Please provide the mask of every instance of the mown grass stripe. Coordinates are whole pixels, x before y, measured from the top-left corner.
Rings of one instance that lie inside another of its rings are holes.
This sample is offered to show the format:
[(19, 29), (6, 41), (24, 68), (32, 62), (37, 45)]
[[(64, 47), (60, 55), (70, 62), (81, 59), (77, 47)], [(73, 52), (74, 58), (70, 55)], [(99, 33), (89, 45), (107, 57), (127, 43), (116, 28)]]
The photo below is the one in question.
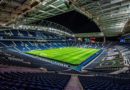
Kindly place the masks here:
[[(89, 56), (89, 54), (94, 53), (92, 52), (96, 50), (91, 50), (88, 52), (86, 52), (80, 55), (79, 58), (77, 55), (77, 58), (71, 58), (71, 63), (76, 64), (80, 62), (78, 61), (82, 62), (88, 58), (87, 56)], [(86, 58), (85, 59), (83, 58), (85, 55)]]
[[(60, 59), (64, 59), (63, 60), (68, 58), (68, 57), (77, 55), (84, 52), (85, 51), (87, 50), (79, 50), (81, 51), (77, 50), (76, 51), (76, 52), (68, 54), (69, 55), (65, 55), (61, 56)], [(56, 57), (56, 58), (60, 58), (58, 57)], [(54, 58), (55, 58), (55, 57), (54, 57)]]
[(82, 61), (80, 63), (84, 62), (86, 60), (93, 55), (98, 51), (100, 50), (96, 50), (94, 51), (92, 52), (94, 53), (88, 53), (82, 57), (80, 57), (80, 58), (76, 60), (76, 59), (72, 61), (74, 65), (75, 64), (79, 64), (79, 61)]
[(62, 58), (62, 59), (67, 61), (70, 62), (72, 61), (73, 57), (77, 56), (84, 53), (85, 52), (89, 52), (91, 50), (87, 49), (89, 50), (85, 50), (81, 52), (78, 51), (77, 53), (74, 53), (65, 58)]
[[(49, 56), (53, 55), (52, 56), (52, 57), (55, 56), (59, 56), (59, 57), (64, 54), (69, 54), (70, 53), (76, 50), (74, 49), (72, 49), (71, 52), (68, 52), (68, 49), (65, 50), (65, 49), (61, 51), (60, 52), (60, 48), (59, 50), (57, 49), (58, 50), (54, 49), (54, 51), (58, 53), (56, 54), (55, 54), (51, 51), (53, 50), (48, 49), (50, 50), (44, 50), (38, 51), (40, 50), (36, 51), (38, 50), (31, 52), (33, 51), (29, 52), (26, 53), (28, 53), (42, 56), (42, 52), (44, 57), (45, 56), (44, 53), (48, 55)], [(57, 51), (55, 51), (55, 50), (56, 50)], [(66, 52), (67, 53), (65, 53), (65, 52)]]

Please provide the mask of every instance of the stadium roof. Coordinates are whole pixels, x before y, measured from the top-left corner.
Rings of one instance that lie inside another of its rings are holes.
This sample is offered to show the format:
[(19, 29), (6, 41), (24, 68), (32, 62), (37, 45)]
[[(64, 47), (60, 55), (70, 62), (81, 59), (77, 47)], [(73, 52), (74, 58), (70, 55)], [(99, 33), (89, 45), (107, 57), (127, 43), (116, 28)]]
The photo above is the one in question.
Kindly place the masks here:
[(67, 7), (65, 2), (63, 1), (65, 0), (45, 0), (42, 2), (37, 6), (36, 7), (35, 9), (31, 10), (31, 12), (29, 12), (20, 19), (19, 18), (20, 24), (22, 19), (22, 23), (27, 24), (33, 23), (38, 21), (41, 20), (55, 16), (61, 14), (71, 11), (73, 9), (68, 9), (68, 7)]
[(130, 0), (71, 0), (75, 8), (90, 18), (93, 19), (100, 28), (101, 31), (107, 36), (116, 36), (122, 34), (125, 24), (126, 24), (130, 17)]
[(94, 21), (98, 26), (105, 36), (117, 36), (122, 34), (125, 26), (126, 27), (127, 27), (126, 24), (128, 21), (130, 17), (130, 0), (1, 0), (0, 3), (0, 24), (3, 25), (7, 25), (11, 24), (15, 22), (16, 23), (29, 24), (33, 22), (55, 16), (63, 13), (68, 12), (72, 10), (76, 10), (85, 15)]
[(63, 14), (61, 14), (50, 18), (44, 19), (46, 20), (57, 23), (64, 26), (68, 28), (74, 33), (90, 33), (97, 32), (101, 32), (97, 25), (90, 19), (84, 15), (74, 10)]

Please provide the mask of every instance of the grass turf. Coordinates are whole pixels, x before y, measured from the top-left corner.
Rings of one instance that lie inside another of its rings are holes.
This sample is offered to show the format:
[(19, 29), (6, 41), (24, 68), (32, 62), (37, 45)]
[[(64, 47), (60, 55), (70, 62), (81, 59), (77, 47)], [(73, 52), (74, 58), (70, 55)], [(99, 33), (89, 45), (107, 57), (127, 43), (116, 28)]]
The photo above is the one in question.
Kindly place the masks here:
[(101, 49), (86, 48), (71, 47), (67, 47), (63, 48), (58, 48), (43, 50), (35, 50), (27, 52), (25, 53), (37, 56), (42, 57), (53, 59), (53, 60), (62, 62), (67, 63), (73, 65), (78, 65), (85, 61), (90, 57), (100, 50)]

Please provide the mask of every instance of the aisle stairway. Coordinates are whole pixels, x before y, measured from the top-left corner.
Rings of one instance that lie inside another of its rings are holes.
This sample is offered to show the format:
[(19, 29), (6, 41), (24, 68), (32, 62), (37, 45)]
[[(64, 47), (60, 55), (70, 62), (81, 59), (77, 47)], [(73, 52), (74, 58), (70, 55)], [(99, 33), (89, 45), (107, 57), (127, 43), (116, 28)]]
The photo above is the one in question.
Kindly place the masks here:
[(74, 75), (72, 75), (66, 87), (65, 86), (65, 90), (83, 90), (83, 89), (80, 82), (78, 77)]

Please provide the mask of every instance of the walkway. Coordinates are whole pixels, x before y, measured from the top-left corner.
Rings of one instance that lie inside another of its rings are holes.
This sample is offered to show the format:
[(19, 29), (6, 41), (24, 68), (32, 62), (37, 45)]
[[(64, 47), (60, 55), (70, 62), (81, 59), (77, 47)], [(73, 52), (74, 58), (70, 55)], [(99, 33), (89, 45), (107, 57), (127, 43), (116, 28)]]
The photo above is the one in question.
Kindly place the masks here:
[(77, 75), (72, 75), (65, 89), (66, 90), (83, 90), (83, 89)]

